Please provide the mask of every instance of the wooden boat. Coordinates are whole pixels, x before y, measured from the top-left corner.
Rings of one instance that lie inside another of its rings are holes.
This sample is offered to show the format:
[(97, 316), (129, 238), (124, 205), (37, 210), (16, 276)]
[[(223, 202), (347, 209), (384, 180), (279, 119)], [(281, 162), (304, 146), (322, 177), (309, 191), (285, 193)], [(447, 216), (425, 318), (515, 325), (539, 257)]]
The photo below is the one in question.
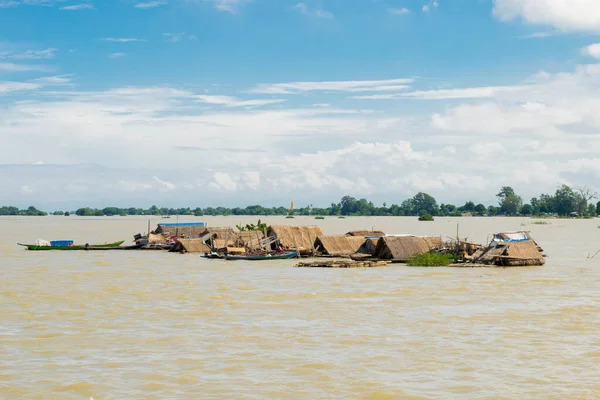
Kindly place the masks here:
[(203, 259), (204, 258), (211, 259), (225, 259), (225, 255), (220, 253), (214, 252), (207, 253), (209, 252), (202, 254)]
[(289, 252), (281, 254), (277, 254), (269, 255), (271, 254), (261, 255), (229, 255), (225, 256), (225, 260), (245, 260), (252, 261), (269, 260), (273, 260), (290, 259), (298, 257), (298, 250), (293, 252)]
[(112, 249), (117, 248), (122, 245), (125, 241), (119, 241), (112, 243), (104, 244), (100, 244), (88, 245), (90, 244), (82, 245), (68, 245), (64, 246), (58, 245), (46, 245), (28, 244), (24, 244), (18, 243), (18, 245), (26, 247), (29, 250), (39, 251), (56, 250), (95, 250)]

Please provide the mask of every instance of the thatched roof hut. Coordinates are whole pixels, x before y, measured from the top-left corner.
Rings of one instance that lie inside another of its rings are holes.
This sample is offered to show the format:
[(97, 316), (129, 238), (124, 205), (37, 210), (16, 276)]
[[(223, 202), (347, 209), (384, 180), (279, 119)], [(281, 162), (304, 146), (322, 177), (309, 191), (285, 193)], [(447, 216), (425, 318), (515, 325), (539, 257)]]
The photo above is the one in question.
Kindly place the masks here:
[(229, 238), (233, 239), (237, 232), (233, 228), (229, 227), (209, 227), (211, 228), (206, 228), (200, 233), (199, 237), (206, 241), (210, 239), (225, 239)]
[(210, 247), (206, 245), (202, 239), (178, 239), (170, 251), (172, 252), (187, 253), (205, 253), (211, 251)]
[(375, 258), (387, 260), (392, 260), (398, 262), (406, 262), (411, 257), (417, 254), (425, 253), (443, 246), (443, 242), (441, 237), (427, 237), (405, 236), (390, 236), (380, 238), (377, 244), (374, 255)]
[(165, 244), (169, 243), (169, 242), (164, 235), (150, 233), (148, 236), (147, 244), (153, 245), (158, 244)]
[(268, 236), (276, 239), (285, 249), (295, 249), (297, 244), (298, 249), (301, 254), (308, 254), (313, 252), (314, 241), (320, 236), (324, 236), (320, 226), (270, 226), (268, 232)]
[(321, 236), (316, 239), (314, 246), (317, 252), (322, 255), (336, 257), (347, 257), (357, 252), (357, 251), (365, 241), (365, 237), (351, 236)]
[(545, 258), (536, 242), (531, 238), (527, 232), (521, 232), (519, 236), (518, 233), (500, 234), (495, 234), (493, 239), (489, 246), (484, 249), (478, 250), (472, 257), (473, 262), (483, 264), (505, 266), (531, 266), (538, 265), (540, 266), (545, 264)]
[(156, 234), (162, 235), (166, 237), (172, 237), (174, 236), (188, 238), (198, 238), (206, 229), (206, 225), (202, 222), (194, 222), (190, 223), (159, 223), (156, 230), (153, 232)]
[(361, 237), (374, 236), (381, 237), (386, 235), (383, 231), (377, 231), (359, 230), (357, 231), (351, 231), (347, 233), (346, 232), (346, 236), (352, 236)]
[(366, 257), (373, 256), (375, 253), (379, 239), (373, 238), (368, 238), (364, 240), (362, 244), (356, 252), (353, 257), (359, 258), (360, 257)]

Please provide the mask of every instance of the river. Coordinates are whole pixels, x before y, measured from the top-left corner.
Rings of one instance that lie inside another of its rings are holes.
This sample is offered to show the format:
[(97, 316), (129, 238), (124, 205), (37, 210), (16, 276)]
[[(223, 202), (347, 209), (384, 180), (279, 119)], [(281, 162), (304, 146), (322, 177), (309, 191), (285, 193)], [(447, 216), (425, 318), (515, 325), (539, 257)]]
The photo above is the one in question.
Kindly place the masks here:
[[(0, 217), (0, 276), (0, 399), (122, 400), (133, 399), (600, 399), (600, 256), (588, 258), (600, 249), (599, 220), (548, 220), (548, 225), (535, 225), (527, 218), (438, 218), (433, 222), (419, 222), (414, 218), (301, 218), (263, 217), (268, 224), (320, 224), (327, 235), (358, 229), (380, 229), (386, 232), (456, 236), (457, 224), (460, 237), (483, 244), (493, 232), (527, 229), (548, 254), (546, 266), (518, 268), (412, 268), (401, 265), (369, 269), (326, 269), (294, 268), (294, 260), (249, 263), (202, 259), (197, 255), (182, 255), (150, 251), (68, 252), (30, 252), (15, 244), (39, 239), (72, 239), (80, 243), (109, 242), (126, 239), (148, 228), (144, 217)], [(205, 220), (210, 226), (226, 226), (257, 221), (256, 217), (190, 217), (179, 221)]]

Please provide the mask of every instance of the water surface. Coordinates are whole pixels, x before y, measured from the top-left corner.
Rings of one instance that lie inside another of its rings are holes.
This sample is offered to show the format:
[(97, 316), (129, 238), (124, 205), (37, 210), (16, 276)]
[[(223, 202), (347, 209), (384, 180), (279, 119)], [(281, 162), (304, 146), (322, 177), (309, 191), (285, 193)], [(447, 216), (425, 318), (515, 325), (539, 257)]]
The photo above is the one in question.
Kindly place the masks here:
[[(92, 218), (64, 217), (0, 218), (0, 252), (2, 256), (0, 288), (0, 399), (209, 399), (546, 399), (551, 398), (600, 399), (600, 258), (587, 258), (600, 250), (598, 220), (551, 220), (549, 225), (530, 225), (531, 220), (515, 218), (438, 218), (432, 223), (418, 223), (415, 218), (328, 218), (324, 220), (264, 218), (269, 224), (319, 224), (328, 235), (356, 229), (381, 229), (389, 233), (439, 234), (453, 237), (458, 235), (483, 243), (494, 231), (528, 229), (548, 254), (547, 266), (505, 269), (419, 269), (396, 265), (388, 268), (339, 270), (293, 268), (294, 261), (244, 263), (202, 259), (198, 256), (150, 252), (30, 252), (16, 246), (16, 241), (31, 242), (37, 239), (73, 239), (81, 243), (113, 242), (146, 230), (148, 220), (138, 217)], [(257, 217), (205, 217), (210, 227), (255, 222)]]

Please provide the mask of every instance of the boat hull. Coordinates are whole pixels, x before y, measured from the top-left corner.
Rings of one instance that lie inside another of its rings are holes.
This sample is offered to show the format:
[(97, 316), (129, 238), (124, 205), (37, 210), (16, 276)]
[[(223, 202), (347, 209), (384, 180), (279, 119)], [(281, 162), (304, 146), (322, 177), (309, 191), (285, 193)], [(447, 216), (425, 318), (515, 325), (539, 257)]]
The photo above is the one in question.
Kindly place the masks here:
[(62, 251), (95, 250), (112, 249), (117, 248), (122, 245), (125, 241), (119, 241), (114, 243), (104, 244), (83, 246), (79, 245), (71, 246), (43, 246), (28, 244), (18, 244), (25, 247), (29, 250), (36, 251)]

